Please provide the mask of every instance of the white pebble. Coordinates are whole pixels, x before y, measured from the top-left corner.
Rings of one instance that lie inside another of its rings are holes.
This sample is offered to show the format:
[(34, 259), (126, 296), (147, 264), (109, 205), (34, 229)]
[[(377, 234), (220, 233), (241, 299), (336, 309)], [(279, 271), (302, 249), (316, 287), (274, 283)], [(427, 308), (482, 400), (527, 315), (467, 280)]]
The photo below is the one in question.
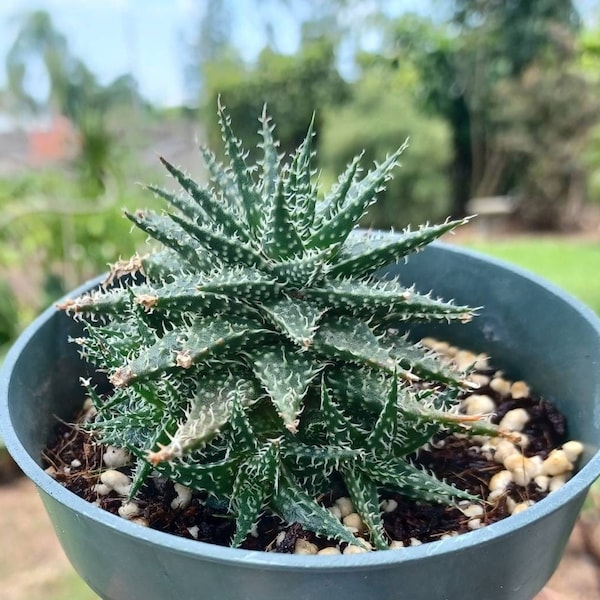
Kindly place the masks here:
[(526, 449), (530, 442), (530, 438), (527, 434), (519, 433), (519, 439), (517, 443), (517, 445), (522, 449)]
[(507, 457), (504, 462), (504, 467), (512, 473), (513, 480), (517, 485), (525, 487), (530, 483), (533, 478), (540, 474), (540, 465), (535, 461), (521, 455), (516, 454)]
[(472, 441), (481, 445), (480, 451), (486, 451), (491, 449), (490, 442), (490, 436), (482, 435), (474, 435), (471, 437)]
[(547, 475), (554, 476), (569, 472), (573, 470), (573, 463), (570, 462), (564, 450), (554, 449), (542, 463), (542, 472)]
[(340, 497), (334, 502), (338, 507), (340, 511), (341, 517), (343, 518), (352, 513), (356, 511), (350, 498), (346, 497)]
[(511, 387), (511, 382), (501, 377), (494, 377), (490, 382), (490, 388), (499, 394), (499, 395), (504, 396), (509, 396)]
[(511, 515), (517, 503), (514, 499), (509, 496), (506, 500), (506, 505), (508, 510)]
[(373, 548), (372, 544), (365, 539), (361, 537), (357, 537), (357, 540), (361, 546), (365, 548), (369, 551), (373, 550)]
[(318, 551), (318, 547), (314, 544), (304, 539), (300, 538), (296, 540), (294, 548), (294, 554), (307, 555), (316, 555)]
[(471, 382), (481, 387), (485, 386), (485, 385), (489, 384), (490, 380), (489, 376), (478, 373), (471, 373), (467, 379)]
[(199, 528), (197, 525), (193, 525), (195, 526), (189, 527), (187, 529), (189, 533), (194, 539), (198, 539), (199, 535)]
[(393, 549), (392, 550), (404, 548), (404, 544), (402, 541), (398, 540), (392, 540), (390, 544), (389, 545), (389, 549)]
[(582, 443), (577, 441), (569, 441), (562, 445), (562, 449), (565, 454), (567, 458), (571, 463), (575, 463), (579, 457), (582, 453), (584, 448)]
[(275, 545), (279, 547), (284, 540), (286, 535), (286, 532), (284, 531), (280, 531), (275, 540)]
[(426, 337), (422, 339), (420, 343), (424, 346), (428, 348), (433, 349), (435, 348), (435, 345), (439, 342), (434, 338), (430, 337)]
[(318, 555), (341, 555), (341, 552), (339, 548), (335, 547), (325, 547), (317, 552)]
[(469, 351), (465, 350), (460, 350), (453, 357), (453, 361), (459, 370), (464, 371), (468, 369), (474, 365), (477, 361), (477, 356), (473, 353)]
[(64, 466), (63, 469), (63, 473), (66, 474), (70, 474), (71, 470), (71, 468), (67, 466)]
[(113, 469), (109, 469), (101, 474), (100, 478), (101, 482), (109, 487), (120, 495), (125, 496), (129, 494), (131, 483), (130, 478), (123, 473)]
[(512, 473), (508, 470), (502, 470), (492, 476), (489, 483), (489, 487), (490, 491), (500, 490), (504, 490), (512, 481)]
[(485, 370), (489, 368), (489, 364), (488, 361), (489, 357), (485, 354), (480, 354), (475, 358), (477, 358), (476, 362), (474, 364), (474, 368), (477, 370)]
[(365, 547), (354, 545), (350, 545), (350, 544), (344, 549), (343, 554), (346, 555), (364, 553), (368, 552), (368, 551)]
[(416, 538), (412, 537), (411, 539), (410, 537), (410, 546), (418, 546), (422, 545), (423, 542), (420, 540)]
[(343, 518), (342, 522), (346, 527), (351, 529), (355, 532), (360, 532), (363, 530), (364, 526), (363, 522), (359, 514), (355, 512), (353, 512)]
[(130, 522), (145, 527), (149, 527), (149, 523), (148, 522), (144, 517), (136, 517), (132, 519), (131, 518)]
[(101, 483), (99, 484), (94, 485), (93, 490), (100, 496), (104, 496), (109, 494), (112, 490), (112, 488), (105, 484)]
[(550, 478), (549, 489), (550, 492), (554, 492), (563, 487), (569, 478), (568, 474), (560, 474)]
[(390, 513), (397, 509), (398, 505), (397, 501), (393, 499), (386, 499), (381, 502), (381, 509), (386, 513)]
[(549, 490), (550, 477), (546, 475), (539, 475), (534, 478), (534, 482), (536, 486), (541, 490), (539, 491), (545, 492)]
[(478, 517), (484, 514), (484, 509), (481, 505), (477, 504), (470, 504), (466, 507), (461, 509), (461, 512), (466, 516), (471, 518), (474, 517)]
[(465, 399), (463, 402), (463, 407), (467, 415), (478, 415), (492, 413), (496, 408), (496, 404), (489, 396), (480, 394), (473, 394)]
[(339, 520), (342, 520), (342, 516), (341, 511), (338, 505), (333, 505), (327, 508), (328, 511)]
[(522, 431), (526, 423), (530, 420), (530, 416), (526, 410), (522, 408), (517, 408), (507, 412), (499, 423), (499, 428), (518, 432)]
[(496, 489), (491, 491), (488, 495), (487, 500), (490, 502), (494, 502), (503, 496), (504, 496), (505, 492), (506, 492), (506, 488), (498, 488)]
[(51, 477), (54, 478), (56, 477), (57, 471), (55, 467), (54, 466), (50, 466), (46, 468), (44, 472)]
[(512, 455), (516, 454), (521, 455), (513, 443), (507, 440), (502, 439), (496, 444), (496, 449), (494, 455), (494, 459), (496, 463), (503, 464), (505, 459)]
[(176, 509), (182, 509), (186, 508), (190, 505), (192, 497), (192, 491), (187, 487), (177, 483), (174, 484), (174, 489), (177, 495), (171, 502), (171, 508)]
[(520, 399), (528, 397), (530, 394), (530, 389), (528, 385), (523, 381), (515, 381), (510, 388), (510, 392), (511, 396), (515, 399)]
[(76, 459), (73, 459), (70, 464), (71, 467), (73, 468), (77, 468), (81, 467), (82, 464), (80, 460)]
[(106, 466), (110, 468), (115, 469), (128, 465), (130, 463), (131, 457), (129, 453), (126, 449), (116, 447), (116, 446), (108, 445), (103, 455), (103, 461)]
[(515, 515), (527, 509), (531, 505), (527, 502), (526, 501), (515, 504), (511, 511), (511, 515)]
[(480, 518), (473, 518), (475, 519), (470, 519), (467, 524), (468, 528), (472, 530), (475, 530), (485, 526)]
[(455, 356), (459, 352), (459, 348), (455, 346), (451, 345), (447, 348), (446, 353), (446, 355), (451, 358)]
[(131, 519), (139, 515), (141, 511), (138, 505), (134, 502), (125, 502), (118, 508), (118, 514), (123, 518), (127, 519)]
[(433, 345), (432, 349), (437, 352), (444, 355), (448, 355), (449, 350), (451, 345), (447, 342), (443, 341), (438, 341), (436, 340)]

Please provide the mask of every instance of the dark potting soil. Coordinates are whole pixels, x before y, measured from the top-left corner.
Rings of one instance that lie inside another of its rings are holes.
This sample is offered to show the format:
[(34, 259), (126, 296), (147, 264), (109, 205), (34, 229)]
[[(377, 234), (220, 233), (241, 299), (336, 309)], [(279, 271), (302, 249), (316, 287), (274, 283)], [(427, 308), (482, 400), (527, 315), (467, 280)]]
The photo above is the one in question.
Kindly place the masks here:
[[(173, 509), (170, 505), (177, 495), (171, 482), (158, 478), (150, 478), (135, 500), (141, 512), (134, 520), (151, 528), (187, 538), (228, 546), (234, 532), (235, 522), (224, 507), (216, 504), (201, 493), (194, 492), (189, 507)], [(104, 448), (77, 424), (60, 423), (55, 437), (45, 450), (44, 459), (53, 477), (70, 491), (116, 515), (124, 499), (113, 491), (104, 496), (98, 494), (94, 487), (100, 482), (100, 473), (106, 468), (103, 463)], [(488, 485), (493, 475), (504, 469), (473, 440), (463, 436), (448, 435), (435, 439), (414, 457), (414, 463), (434, 472), (437, 476), (483, 498), (487, 497)], [(401, 541), (407, 546), (436, 540), (444, 535), (469, 532), (469, 519), (457, 508), (420, 503), (391, 492), (383, 497), (398, 503), (392, 511), (383, 513), (384, 525), (390, 539)], [(493, 421), (498, 423), (509, 410), (522, 407), (531, 415), (522, 432), (530, 438), (523, 455), (547, 457), (551, 450), (567, 441), (566, 420), (550, 403), (533, 396), (515, 399), (509, 395), (504, 397), (485, 384), (476, 393), (488, 395), (495, 401), (497, 407)], [(317, 545), (319, 549), (330, 546), (331, 542), (303, 529), (298, 523), (286, 524), (275, 516), (266, 513), (241, 547), (246, 549), (293, 553), (297, 539), (305, 539)], [(484, 512), (481, 516), (481, 525), (487, 525), (509, 516), (508, 502), (538, 501), (548, 494), (531, 483), (525, 488), (510, 484), (503, 495), (494, 503), (484, 503)], [(325, 505), (331, 505), (336, 498), (321, 498)], [(118, 469), (129, 475), (130, 468)]]

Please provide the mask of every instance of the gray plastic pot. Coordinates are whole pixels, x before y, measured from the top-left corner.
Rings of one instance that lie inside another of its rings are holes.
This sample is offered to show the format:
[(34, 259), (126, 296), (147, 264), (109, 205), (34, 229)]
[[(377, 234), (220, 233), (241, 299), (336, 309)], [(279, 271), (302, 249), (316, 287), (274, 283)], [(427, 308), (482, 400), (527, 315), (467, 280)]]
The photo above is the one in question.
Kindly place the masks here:
[[(462, 346), (489, 353), (513, 377), (524, 378), (568, 417), (570, 437), (585, 443), (581, 469), (565, 486), (526, 511), (485, 528), (443, 541), (398, 550), (346, 556), (293, 556), (225, 548), (176, 537), (130, 523), (89, 504), (62, 487), (40, 469), (40, 454), (55, 424), (55, 416), (69, 419), (83, 398), (77, 378), (87, 374), (67, 336), (77, 332), (72, 320), (49, 308), (20, 337), (6, 359), (0, 381), (0, 423), (7, 447), (24, 472), (35, 482), (67, 556), (81, 576), (105, 600), (187, 599), (228, 600), (314, 600), (393, 599), (416, 600), (530, 600), (544, 585), (556, 567), (590, 485), (600, 474), (600, 320), (588, 309), (548, 283), (522, 271), (471, 252), (436, 244), (403, 265), (387, 269), (389, 274), (400, 274), (405, 283), (415, 282), (419, 289), (484, 308), (470, 325), (442, 327), (432, 332)], [(98, 282), (92, 282), (73, 293), (77, 294)]]

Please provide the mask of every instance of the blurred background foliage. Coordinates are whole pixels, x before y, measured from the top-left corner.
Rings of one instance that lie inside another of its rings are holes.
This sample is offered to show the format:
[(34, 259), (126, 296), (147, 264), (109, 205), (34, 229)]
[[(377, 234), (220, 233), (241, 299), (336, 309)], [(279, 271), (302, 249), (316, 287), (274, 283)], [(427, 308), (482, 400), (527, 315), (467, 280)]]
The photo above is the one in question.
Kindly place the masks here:
[[(60, 154), (41, 162), (27, 153), (16, 163), (0, 159), (0, 348), (7, 346), (25, 322), (60, 294), (106, 268), (106, 264), (143, 248), (141, 234), (129, 235), (129, 223), (120, 216), (122, 206), (133, 208), (155, 203), (137, 182), (159, 183), (165, 180), (156, 167), (156, 154), (162, 153), (200, 177), (204, 176), (196, 150), (197, 140), (218, 150), (220, 135), (214, 112), (218, 96), (228, 108), (235, 128), (251, 152), (257, 141), (257, 118), (265, 101), (276, 123), (283, 153), (299, 144), (314, 113), (317, 133), (318, 177), (326, 187), (355, 155), (363, 150), (365, 168), (410, 138), (410, 145), (383, 199), (365, 218), (364, 225), (385, 228), (467, 214), (472, 199), (508, 196), (514, 203), (513, 226), (525, 231), (574, 232), (590, 226), (600, 206), (600, 12), (584, 19), (572, 0), (457, 0), (431, 3), (431, 14), (392, 10), (393, 1), (250, 0), (263, 28), (264, 47), (255, 60), (247, 60), (232, 27), (232, 17), (240, 5), (234, 0), (214, 0), (203, 5), (176, 68), (184, 74), (189, 101), (180, 106), (155, 106), (142, 96), (134, 75), (129, 73), (102, 83), (72, 48), (47, 11), (21, 14), (18, 31), (4, 60), (6, 87), (0, 90), (0, 114), (22, 121), (62, 123), (66, 129)], [(277, 13), (273, 8), (296, 15), (300, 37), (295, 53), (283, 53), (276, 44)], [(34, 70), (44, 72), (48, 93), (33, 95), (28, 83)]]

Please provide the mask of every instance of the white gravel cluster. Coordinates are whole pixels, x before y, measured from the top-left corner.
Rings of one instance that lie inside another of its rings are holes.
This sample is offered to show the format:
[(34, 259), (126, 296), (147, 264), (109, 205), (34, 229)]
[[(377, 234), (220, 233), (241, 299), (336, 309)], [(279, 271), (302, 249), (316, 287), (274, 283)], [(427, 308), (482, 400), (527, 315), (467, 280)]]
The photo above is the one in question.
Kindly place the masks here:
[[(570, 477), (583, 450), (583, 443), (572, 440), (551, 451), (545, 459), (540, 456), (525, 456), (524, 452), (530, 440), (526, 434), (522, 433), (531, 417), (527, 410), (521, 407), (507, 411), (497, 426), (507, 435), (496, 437), (477, 436), (476, 442), (481, 443), (481, 450), (486, 457), (501, 465), (505, 468), (494, 475), (489, 483), (488, 501), (497, 502), (506, 495), (507, 506), (511, 514), (517, 514), (533, 504), (532, 500), (517, 502), (507, 496), (508, 486), (512, 484), (522, 488), (534, 483), (541, 492), (552, 492), (563, 486)], [(478, 373), (469, 376), (470, 381), (480, 388), (488, 386), (503, 399), (517, 400), (529, 397), (531, 392), (527, 383), (523, 381), (511, 381), (505, 378), (500, 371), (490, 376)], [(421, 343), (426, 347), (431, 349), (461, 369), (471, 368), (488, 370), (487, 357), (462, 350), (431, 338), (425, 338)], [(487, 395), (474, 391), (463, 400), (461, 410), (468, 415), (480, 415), (484, 417), (491, 417), (497, 409), (494, 399)], [(473, 529), (484, 523), (477, 515), (478, 510), (484, 517), (484, 508), (479, 505), (471, 505), (462, 511), (469, 519), (468, 526)]]

